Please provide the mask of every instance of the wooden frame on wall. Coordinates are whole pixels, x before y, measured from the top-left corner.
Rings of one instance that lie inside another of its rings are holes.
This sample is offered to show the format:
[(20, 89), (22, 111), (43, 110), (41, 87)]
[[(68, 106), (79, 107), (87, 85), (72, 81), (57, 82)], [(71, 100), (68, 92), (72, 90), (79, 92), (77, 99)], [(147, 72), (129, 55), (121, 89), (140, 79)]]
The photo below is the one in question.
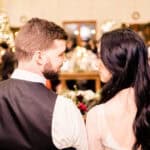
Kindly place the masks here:
[(127, 27), (130, 28), (136, 32), (140, 34), (141, 38), (142, 37), (146, 44), (150, 45), (150, 22), (146, 23), (143, 23), (129, 24), (126, 25), (126, 23), (122, 23), (122, 27), (125, 28)]
[(13, 33), (14, 37), (14, 39), (16, 35), (20, 28), (21, 27), (10, 27), (10, 28)]
[(65, 21), (63, 22), (63, 26), (65, 30), (68, 34), (69, 37), (72, 38), (76, 38), (77, 42), (78, 46), (79, 44), (80, 46), (82, 41), (86, 41), (90, 39), (96, 40), (97, 27), (96, 20), (88, 20), (86, 21)]

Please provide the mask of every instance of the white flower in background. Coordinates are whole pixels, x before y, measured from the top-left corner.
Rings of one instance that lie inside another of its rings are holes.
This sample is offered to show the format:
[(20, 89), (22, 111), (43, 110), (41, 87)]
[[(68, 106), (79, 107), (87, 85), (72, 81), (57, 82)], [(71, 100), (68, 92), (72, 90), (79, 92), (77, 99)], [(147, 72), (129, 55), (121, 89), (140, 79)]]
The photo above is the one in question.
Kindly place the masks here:
[(72, 99), (76, 99), (76, 96), (82, 95), (85, 102), (86, 101), (87, 102), (91, 100), (99, 100), (99, 93), (96, 93), (91, 90), (79, 90), (75, 91), (71, 90), (67, 90), (61, 93), (60, 94)]
[(99, 98), (98, 94), (95, 93), (91, 90), (87, 90), (83, 92), (83, 95), (86, 101), (89, 101), (93, 99), (98, 99)]
[(68, 71), (70, 68), (70, 64), (69, 60), (65, 60), (63, 63), (62, 68), (61, 66), (61, 71)]
[(73, 90), (66, 90), (61, 93), (58, 93), (72, 100), (77, 106), (80, 110), (82, 114), (84, 114), (95, 105), (98, 104), (98, 103), (100, 99), (100, 92), (98, 92), (96, 93), (91, 90), (79, 90), (75, 88), (74, 92)]
[(97, 63), (97, 59), (96, 55), (91, 52), (91, 51), (86, 49), (82, 47), (78, 47), (80, 46), (76, 47), (73, 51), (74, 52), (70, 52), (70, 54), (66, 61), (64, 63), (61, 69), (61, 71), (77, 72), (80, 71), (97, 71), (97, 66), (96, 68)]

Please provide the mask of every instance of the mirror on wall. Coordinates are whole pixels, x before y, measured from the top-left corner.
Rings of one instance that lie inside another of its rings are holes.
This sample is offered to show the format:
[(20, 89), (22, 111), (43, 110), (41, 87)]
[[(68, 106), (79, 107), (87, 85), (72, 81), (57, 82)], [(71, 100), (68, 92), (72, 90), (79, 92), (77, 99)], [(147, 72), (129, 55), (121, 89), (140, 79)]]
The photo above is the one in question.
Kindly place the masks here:
[(96, 21), (64, 21), (63, 24), (63, 26), (65, 30), (68, 34), (69, 38), (75, 39), (77, 40), (77, 44), (80, 45), (81, 45), (82, 41), (87, 41), (91, 39), (94, 40), (96, 40)]

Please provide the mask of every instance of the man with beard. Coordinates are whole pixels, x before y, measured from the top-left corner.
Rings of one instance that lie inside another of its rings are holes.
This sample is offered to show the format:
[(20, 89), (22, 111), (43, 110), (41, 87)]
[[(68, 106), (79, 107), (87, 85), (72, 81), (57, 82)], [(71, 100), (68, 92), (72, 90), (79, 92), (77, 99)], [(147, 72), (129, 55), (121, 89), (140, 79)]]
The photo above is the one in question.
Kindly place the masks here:
[(0, 149), (3, 150), (48, 150), (66, 149), (87, 150), (87, 144), (86, 133), (83, 119), (79, 111), (72, 101), (64, 97), (60, 96), (53, 92), (48, 90), (45, 86), (46, 79), (50, 79), (54, 77), (58, 72), (63, 62), (64, 58), (64, 52), (66, 48), (66, 42), (67, 36), (64, 30), (59, 26), (52, 22), (42, 19), (37, 18), (33, 18), (26, 23), (20, 30), (17, 35), (15, 42), (16, 56), (18, 60), (18, 66), (13, 73), (10, 79), (7, 80), (0, 83)]

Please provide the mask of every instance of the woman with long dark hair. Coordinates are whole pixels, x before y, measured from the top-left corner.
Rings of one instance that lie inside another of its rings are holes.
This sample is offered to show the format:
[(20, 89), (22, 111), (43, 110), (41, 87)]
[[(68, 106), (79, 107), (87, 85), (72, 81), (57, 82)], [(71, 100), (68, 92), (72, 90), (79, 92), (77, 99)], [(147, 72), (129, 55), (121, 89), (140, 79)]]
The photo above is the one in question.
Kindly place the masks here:
[(129, 29), (118, 29), (113, 31), (105, 33), (101, 38), (100, 44), (99, 63), (99, 69), (101, 80), (106, 83), (102, 89), (100, 106), (98, 105), (91, 109), (87, 116), (87, 128), (89, 143), (89, 150), (94, 150), (150, 150), (150, 68), (148, 64), (148, 58), (147, 49), (142, 39), (133, 31)]

